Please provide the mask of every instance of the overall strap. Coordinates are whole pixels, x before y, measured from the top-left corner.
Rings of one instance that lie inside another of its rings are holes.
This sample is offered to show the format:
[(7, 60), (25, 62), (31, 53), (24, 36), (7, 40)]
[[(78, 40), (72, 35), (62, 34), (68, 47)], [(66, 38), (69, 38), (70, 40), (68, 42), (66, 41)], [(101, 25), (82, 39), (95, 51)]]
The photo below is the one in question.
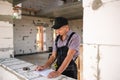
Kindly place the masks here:
[(70, 40), (74, 33), (75, 35), (75, 32), (74, 32), (72, 32), (69, 37), (67, 41), (66, 45), (67, 47)]
[(56, 38), (55, 42), (56, 48), (58, 48), (57, 43), (58, 40), (60, 36), (59, 34)]
[[(74, 33), (75, 35), (75, 32), (72, 32), (69, 37), (67, 41), (66, 46), (67, 46), (70, 40)], [(58, 40), (60, 36), (59, 34), (56, 38), (55, 42), (56, 48), (58, 48), (57, 43)]]

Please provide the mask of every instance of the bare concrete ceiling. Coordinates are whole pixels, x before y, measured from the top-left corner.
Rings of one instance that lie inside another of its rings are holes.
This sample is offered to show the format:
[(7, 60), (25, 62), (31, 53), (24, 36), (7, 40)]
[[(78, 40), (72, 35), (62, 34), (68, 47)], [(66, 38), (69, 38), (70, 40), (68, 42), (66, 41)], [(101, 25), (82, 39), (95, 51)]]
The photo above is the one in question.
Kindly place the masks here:
[[(13, 3), (13, 5), (19, 4), (20, 3), (26, 0), (6, 0), (7, 1), (11, 3)], [(5, 1), (5, 0), (4, 0), (4, 1)]]
[(13, 5), (18, 4), (26, 0), (13, 0)]
[(67, 18), (70, 19), (82, 19), (83, 17), (83, 13), (82, 2), (80, 1), (73, 2), (73, 0), (65, 0), (67, 1), (66, 3), (62, 5), (60, 1), (61, 0), (14, 0), (13, 4), (14, 3), (15, 4), (22, 3), (22, 8), (30, 9), (29, 10), (29, 11), (27, 14), (26, 11), (23, 10), (22, 13), (24, 15), (35, 16), (42, 17), (53, 18), (58, 16), (62, 16)]

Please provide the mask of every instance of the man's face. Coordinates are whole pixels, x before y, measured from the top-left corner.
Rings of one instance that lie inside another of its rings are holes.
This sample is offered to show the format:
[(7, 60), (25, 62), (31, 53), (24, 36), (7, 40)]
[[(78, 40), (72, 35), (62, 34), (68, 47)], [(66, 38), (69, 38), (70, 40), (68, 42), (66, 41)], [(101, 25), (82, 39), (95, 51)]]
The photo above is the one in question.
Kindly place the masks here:
[(67, 33), (66, 32), (67, 28), (66, 26), (67, 25), (63, 26), (60, 28), (55, 30), (56, 32), (56, 34), (61, 35), (61, 36)]

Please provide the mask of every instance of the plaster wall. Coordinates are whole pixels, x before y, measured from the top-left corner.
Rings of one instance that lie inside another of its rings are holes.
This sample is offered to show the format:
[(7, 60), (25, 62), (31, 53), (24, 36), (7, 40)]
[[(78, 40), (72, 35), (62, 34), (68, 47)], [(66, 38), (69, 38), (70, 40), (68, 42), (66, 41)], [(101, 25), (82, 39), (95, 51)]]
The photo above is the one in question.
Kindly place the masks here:
[(120, 40), (120, 36), (119, 38), (120, 30), (120, 14), (120, 0), (83, 0), (84, 13), (83, 22), (83, 80), (120, 80), (120, 75), (119, 77), (120, 69), (119, 71), (120, 61)]

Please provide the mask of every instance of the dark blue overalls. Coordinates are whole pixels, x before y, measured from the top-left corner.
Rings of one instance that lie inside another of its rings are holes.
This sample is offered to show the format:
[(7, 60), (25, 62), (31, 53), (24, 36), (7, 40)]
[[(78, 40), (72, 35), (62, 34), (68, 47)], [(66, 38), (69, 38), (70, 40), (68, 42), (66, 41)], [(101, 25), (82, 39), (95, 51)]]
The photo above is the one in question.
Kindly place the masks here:
[[(68, 49), (68, 44), (73, 34), (75, 34), (75, 32), (74, 32), (72, 33), (71, 33), (70, 37), (69, 37), (65, 46), (59, 47), (57, 46), (57, 42), (60, 37), (61, 36), (57, 36), (55, 43), (57, 50), (57, 60), (56, 64), (57, 66), (56, 70), (58, 70), (65, 58), (66, 58), (67, 54), (69, 47)], [(66, 69), (64, 70), (62, 74), (67, 76), (70, 77), (77, 79), (77, 67), (75, 61), (72, 59), (70, 63)]]

